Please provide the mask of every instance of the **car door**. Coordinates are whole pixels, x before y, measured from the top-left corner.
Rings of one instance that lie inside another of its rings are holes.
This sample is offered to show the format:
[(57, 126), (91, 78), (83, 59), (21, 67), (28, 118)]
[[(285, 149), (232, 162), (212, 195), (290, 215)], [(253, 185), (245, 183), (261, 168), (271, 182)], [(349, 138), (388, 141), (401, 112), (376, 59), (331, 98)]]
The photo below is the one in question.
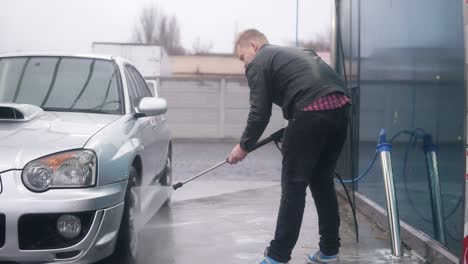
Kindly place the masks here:
[[(164, 116), (160, 114), (159, 116), (145, 117), (150, 123), (151, 129), (145, 129), (142, 139), (145, 141), (145, 150), (142, 158), (143, 166), (147, 168), (150, 178), (144, 179), (144, 183), (149, 183), (155, 179), (161, 177), (165, 166), (169, 141), (166, 130)], [(129, 66), (134, 79), (137, 83), (136, 88), (143, 97), (153, 97), (145, 81), (139, 72), (133, 67)]]
[[(135, 120), (135, 135), (140, 141), (143, 147), (142, 160), (143, 165), (142, 168), (142, 180), (141, 184), (146, 185), (152, 177), (152, 171), (155, 169), (148, 167), (148, 162), (144, 160), (144, 157), (150, 156), (146, 153), (150, 151), (154, 144), (151, 139), (148, 135), (152, 134), (153, 127), (151, 117), (141, 117)], [(137, 106), (143, 95), (138, 87), (138, 83), (133, 74), (131, 66), (127, 65), (125, 67), (125, 73), (131, 101), (132, 109)]]

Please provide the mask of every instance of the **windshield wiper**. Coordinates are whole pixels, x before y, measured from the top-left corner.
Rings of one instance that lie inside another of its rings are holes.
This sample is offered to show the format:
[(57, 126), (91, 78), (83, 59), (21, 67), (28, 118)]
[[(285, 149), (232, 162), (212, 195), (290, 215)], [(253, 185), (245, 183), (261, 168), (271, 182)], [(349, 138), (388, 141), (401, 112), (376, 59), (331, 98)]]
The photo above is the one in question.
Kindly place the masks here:
[(90, 70), (86, 81), (82, 89), (77, 97), (74, 101), (70, 108), (71, 109), (73, 109), (76, 104), (84, 93), (88, 86), (90, 82), (92, 76), (94, 72), (95, 59), (93, 59), (91, 64), (90, 66)]
[(86, 113), (105, 114), (111, 114), (115, 115), (119, 114), (118, 112), (114, 111), (96, 110), (90, 109), (82, 109), (58, 108), (50, 107), (46, 107), (42, 109), (45, 111), (56, 112), (63, 112)]
[[(110, 79), (109, 80), (105, 96), (103, 100), (103, 102), (100, 106), (102, 107), (98, 110), (102, 110), (103, 106), (104, 106), (109, 94), (112, 81), (115, 75), (116, 71), (116, 70), (115, 68), (112, 74)], [(119, 101), (119, 105), (120, 107), (120, 103)]]
[(62, 58), (60, 57), (57, 62), (54, 69), (53, 77), (49, 86), (49, 88), (45, 97), (41, 105), (41, 107), (45, 105), (49, 98), (53, 87), (54, 87), (56, 80), (58, 72), (58, 70), (62, 60)]
[(112, 101), (104, 102), (101, 104), (94, 107), (88, 109), (94, 110), (98, 110), (101, 111), (104, 106), (108, 104), (115, 103), (117, 103), (119, 106), (119, 108), (121, 103), (119, 102), (121, 101), (115, 100)]

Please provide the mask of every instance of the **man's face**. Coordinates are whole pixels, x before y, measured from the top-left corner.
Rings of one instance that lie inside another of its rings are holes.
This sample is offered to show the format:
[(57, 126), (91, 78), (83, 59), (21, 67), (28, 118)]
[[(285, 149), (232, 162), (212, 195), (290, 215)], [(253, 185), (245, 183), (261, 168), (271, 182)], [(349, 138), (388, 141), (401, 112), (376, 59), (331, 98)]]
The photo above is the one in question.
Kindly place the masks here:
[(240, 60), (244, 63), (244, 67), (245, 67), (252, 61), (255, 56), (258, 46), (255, 42), (249, 42), (249, 44), (247, 45), (238, 45), (237, 48), (237, 55)]

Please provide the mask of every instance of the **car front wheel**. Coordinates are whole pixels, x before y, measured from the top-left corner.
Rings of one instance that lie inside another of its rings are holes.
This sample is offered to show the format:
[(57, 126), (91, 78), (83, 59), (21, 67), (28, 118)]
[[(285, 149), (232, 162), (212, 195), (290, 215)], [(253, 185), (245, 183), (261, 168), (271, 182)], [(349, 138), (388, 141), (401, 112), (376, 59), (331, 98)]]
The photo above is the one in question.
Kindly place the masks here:
[[(171, 148), (170, 150), (167, 157), (164, 170), (164, 174), (161, 183), (164, 186), (172, 186), (172, 155)], [(171, 194), (169, 194), (169, 195), (163, 206), (169, 206), (171, 201)]]
[(112, 258), (113, 259), (112, 263), (132, 264), (136, 263), (137, 257), (139, 236), (135, 221), (135, 217), (140, 209), (140, 200), (138, 194), (138, 171), (132, 166), (130, 173), (125, 198), (125, 204), (116, 246), (114, 254)]

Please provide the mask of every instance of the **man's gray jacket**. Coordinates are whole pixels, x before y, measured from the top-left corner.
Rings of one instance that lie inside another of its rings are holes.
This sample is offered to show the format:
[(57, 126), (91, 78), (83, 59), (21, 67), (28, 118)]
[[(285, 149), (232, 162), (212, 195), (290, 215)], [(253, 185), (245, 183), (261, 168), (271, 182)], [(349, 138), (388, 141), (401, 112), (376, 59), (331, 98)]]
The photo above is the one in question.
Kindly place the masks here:
[(282, 47), (268, 44), (261, 47), (257, 52), (253, 60), (247, 66), (245, 71), (250, 91), (250, 111), (248, 117), (247, 124), (242, 136), (240, 144), (241, 148), (247, 151), (251, 150), (264, 131), (270, 119), (273, 103), (281, 107), (285, 119), (291, 119), (296, 111), (304, 108), (317, 99), (333, 92), (342, 92), (347, 94), (344, 83), (340, 76), (313, 51), (289, 47)]

